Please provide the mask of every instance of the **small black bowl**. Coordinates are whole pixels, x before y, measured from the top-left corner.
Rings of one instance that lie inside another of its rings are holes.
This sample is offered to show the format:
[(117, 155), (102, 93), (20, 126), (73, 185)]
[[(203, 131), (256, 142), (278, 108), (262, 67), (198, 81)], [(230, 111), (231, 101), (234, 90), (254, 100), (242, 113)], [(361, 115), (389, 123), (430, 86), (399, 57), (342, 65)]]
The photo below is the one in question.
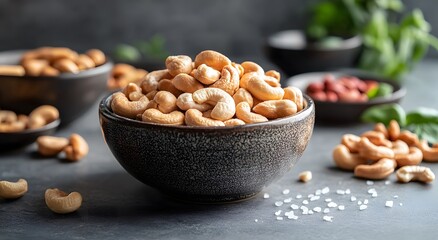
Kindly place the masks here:
[[(106, 92), (107, 82), (113, 64), (109, 61), (104, 64), (95, 68), (83, 71), (76, 74), (68, 73), (64, 73), (56, 77), (10, 76), (0, 75), (0, 108), (22, 113), (26, 112), (30, 112), (35, 108), (42, 105), (51, 105), (56, 107), (59, 111), (63, 126), (68, 124), (81, 116), (92, 107), (95, 102)], [(9, 51), (0, 53), (0, 65), (9, 65), (18, 64), (24, 51)]]
[(309, 72), (322, 71), (353, 67), (361, 50), (362, 43), (361, 38), (357, 36), (342, 40), (342, 43), (334, 47), (323, 47), (315, 44), (311, 44), (306, 41), (305, 34), (299, 30), (286, 30), (274, 34), (269, 37), (268, 38), (265, 45), (265, 52), (269, 59), (283, 70), (287, 74), (291, 76), (302, 73)]
[(58, 119), (40, 128), (36, 129), (30, 129), (18, 132), (0, 132), (0, 150), (9, 150), (14, 149), (28, 145), (34, 142), (40, 136), (49, 135), (53, 135), (60, 124), (60, 120)]
[(262, 123), (231, 127), (206, 127), (172, 126), (142, 122), (119, 116), (113, 113), (110, 107), (111, 96), (107, 96), (101, 102), (99, 108), (100, 122), (104, 138), (111, 151), (120, 164), (133, 176), (144, 183), (167, 194), (183, 200), (198, 202), (225, 202), (242, 200), (254, 196), (273, 181), (282, 176), (293, 167), (304, 151), (312, 134), (314, 123), (314, 103), (309, 97), (305, 95), (306, 108), (296, 115)]
[(325, 75), (330, 74), (337, 78), (343, 76), (354, 76), (362, 80), (374, 80), (378, 82), (383, 82), (389, 84), (393, 87), (393, 92), (391, 96), (387, 97), (381, 97), (370, 100), (366, 102), (334, 102), (314, 100), (316, 111), (316, 121), (321, 123), (336, 124), (356, 123), (360, 122), (361, 114), (367, 109), (371, 107), (384, 104), (397, 103), (406, 95), (406, 89), (397, 82), (393, 80), (386, 79), (366, 72), (355, 70), (343, 70), (345, 71), (331, 72), (316, 72), (297, 75), (290, 78), (286, 81), (288, 86), (295, 86), (299, 88), (305, 93), (308, 85), (313, 82), (317, 82), (321, 81)]

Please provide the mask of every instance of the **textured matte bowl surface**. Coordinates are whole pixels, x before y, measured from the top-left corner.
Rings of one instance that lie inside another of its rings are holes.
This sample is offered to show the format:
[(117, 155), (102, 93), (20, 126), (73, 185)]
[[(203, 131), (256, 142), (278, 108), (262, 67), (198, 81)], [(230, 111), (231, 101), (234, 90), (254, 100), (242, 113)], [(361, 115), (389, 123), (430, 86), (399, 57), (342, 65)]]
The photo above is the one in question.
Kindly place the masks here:
[[(10, 110), (21, 113), (27, 113), (39, 106), (47, 104), (54, 106), (59, 109), (62, 125), (66, 125), (81, 116), (94, 105), (94, 104), (102, 95), (106, 90), (106, 83), (113, 65), (110, 61), (100, 66), (74, 74), (65, 73), (55, 77), (8, 76), (0, 75), (0, 108)], [(9, 51), (0, 53), (0, 65), (17, 64), (21, 57), (23, 51)]]
[(106, 96), (101, 102), (99, 108), (100, 122), (105, 140), (117, 160), (130, 174), (139, 180), (167, 194), (181, 199), (198, 202), (221, 202), (234, 201), (248, 198), (258, 193), (266, 186), (289, 171), (301, 156), (307, 145), (312, 133), (314, 122), (314, 105), (311, 99), (306, 96), (307, 106), (303, 111), (296, 115), (264, 123), (250, 124), (242, 126), (217, 128), (209, 127), (168, 126), (141, 122), (114, 115), (109, 106), (110, 96)]

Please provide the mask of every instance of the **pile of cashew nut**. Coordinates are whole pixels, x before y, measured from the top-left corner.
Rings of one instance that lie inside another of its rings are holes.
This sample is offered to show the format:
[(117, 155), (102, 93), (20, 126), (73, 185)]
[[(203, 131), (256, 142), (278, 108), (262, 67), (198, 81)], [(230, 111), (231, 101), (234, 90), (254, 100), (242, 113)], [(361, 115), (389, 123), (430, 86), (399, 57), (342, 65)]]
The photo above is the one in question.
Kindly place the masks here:
[(407, 130), (401, 131), (398, 122), (392, 119), (388, 127), (380, 123), (376, 124), (373, 131), (368, 131), (359, 136), (351, 134), (347, 134), (342, 137), (341, 144), (337, 145), (333, 151), (333, 158), (336, 165), (343, 170), (353, 171), (356, 177), (368, 179), (384, 179), (389, 176), (398, 168), (396, 174), (398, 181), (402, 182), (419, 181), (428, 183), (433, 181), (435, 177), (434, 173), (428, 168), (423, 166), (417, 166), (423, 161), (434, 162), (438, 162), (438, 143), (430, 147), (426, 141), (420, 141), (417, 135)]
[(146, 70), (142, 69), (138, 69), (130, 65), (126, 64), (116, 64), (113, 68), (111, 74), (111, 75), (107, 82), (107, 86), (109, 90), (114, 90), (121, 89), (125, 87), (130, 83), (135, 83), (139, 84), (143, 78), (148, 72)]
[(47, 136), (41, 136), (37, 138), (38, 151), (41, 156), (48, 157), (52, 157), (57, 155), (62, 152), (64, 152), (66, 160), (71, 161), (78, 161), (87, 155), (89, 151), (89, 147), (87, 143), (84, 138), (79, 135), (74, 133), (70, 137), (69, 139), (61, 137)]
[(282, 88), (280, 84), (280, 74), (276, 71), (272, 70), (265, 72), (262, 67), (253, 62), (247, 61), (240, 64), (233, 62), (227, 57), (217, 51), (206, 50), (199, 53), (193, 61), (189, 56), (181, 55), (168, 57), (165, 62), (167, 69), (149, 72), (140, 84), (130, 83), (121, 91), (112, 94), (111, 107), (114, 113), (121, 116), (146, 122), (173, 125), (204, 126), (231, 126), (262, 122), (295, 114), (305, 107), (302, 93), (297, 87), (290, 87)]
[(33, 110), (28, 116), (20, 114), (18, 116), (15, 112), (6, 110), (0, 110), (0, 132), (16, 132), (23, 131), (27, 129), (35, 129), (40, 128), (58, 119), (59, 119), (59, 111), (55, 107), (48, 105), (43, 105)]
[[(82, 203), (82, 198), (81, 194), (77, 192), (73, 192), (68, 194), (56, 188), (52, 189), (47, 189), (45, 192), (45, 202), (49, 209), (56, 213), (63, 214), (70, 213), (75, 211), (79, 209)], [(16, 199), (21, 197), (25, 195), (28, 191), (28, 182), (24, 179), (20, 179), (16, 182), (4, 181), (0, 181), (0, 198), (7, 199)]]
[(57, 76), (62, 73), (77, 73), (81, 71), (93, 68), (103, 64), (106, 62), (106, 57), (104, 53), (97, 49), (92, 49), (83, 54), (80, 54), (68, 48), (54, 47), (42, 47), (33, 50), (27, 51), (24, 53), (21, 59), (20, 65), (8, 65), (0, 66), (0, 75), (4, 75), (21, 76), (25, 75), (30, 76)]

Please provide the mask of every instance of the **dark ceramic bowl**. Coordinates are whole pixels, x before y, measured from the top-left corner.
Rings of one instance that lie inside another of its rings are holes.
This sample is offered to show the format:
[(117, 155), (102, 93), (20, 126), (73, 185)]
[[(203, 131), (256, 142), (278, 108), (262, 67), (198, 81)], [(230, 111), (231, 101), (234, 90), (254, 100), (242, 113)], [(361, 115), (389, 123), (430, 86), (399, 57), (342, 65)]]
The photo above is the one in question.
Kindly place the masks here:
[[(0, 75), (0, 108), (10, 110), (21, 113), (29, 112), (38, 106), (47, 104), (55, 106), (59, 110), (61, 119), (63, 126), (78, 118), (91, 108), (95, 102), (99, 99), (106, 90), (106, 85), (112, 66), (112, 62), (108, 62), (100, 66), (75, 74), (65, 73), (55, 77), (10, 76)], [(0, 65), (9, 65), (18, 63), (22, 55), (23, 51), (9, 51), (0, 53)]]
[(100, 122), (104, 138), (111, 151), (122, 166), (133, 176), (144, 183), (159, 190), (164, 193), (180, 199), (197, 202), (225, 202), (241, 200), (254, 196), (273, 181), (282, 176), (293, 167), (304, 151), (312, 134), (314, 123), (314, 103), (309, 97), (305, 97), (307, 104), (306, 108), (296, 115), (267, 122), (233, 127), (205, 127), (171, 126), (141, 122), (122, 117), (113, 113), (109, 105), (111, 97), (107, 96), (101, 102), (99, 108)]
[(267, 40), (265, 46), (265, 52), (268, 58), (287, 74), (291, 76), (302, 73), (309, 72), (332, 70), (342, 68), (353, 67), (361, 50), (362, 42), (358, 36), (342, 40), (342, 43), (334, 47), (323, 47), (313, 44), (307, 43), (304, 33), (298, 30), (286, 30), (271, 35)]
[(34, 142), (39, 136), (48, 135), (53, 135), (60, 123), (60, 119), (57, 120), (37, 129), (31, 129), (19, 132), (10, 132), (6, 133), (4, 132), (0, 132), (0, 150), (8, 150), (26, 146)]
[(398, 103), (406, 94), (406, 89), (396, 82), (397, 81), (387, 79), (368, 73), (355, 70), (346, 70), (342, 72), (316, 72), (297, 75), (288, 79), (286, 84), (289, 86), (295, 86), (299, 88), (304, 92), (305, 92), (308, 85), (312, 82), (321, 82), (325, 74), (331, 74), (337, 78), (345, 75), (358, 77), (359, 79), (366, 80), (374, 80), (378, 82), (384, 82), (390, 84), (393, 88), (393, 92), (391, 96), (387, 97), (382, 97), (373, 99), (366, 102), (353, 103), (345, 102), (334, 102), (314, 100), (316, 111), (316, 118), (317, 122), (333, 124), (358, 123), (361, 115), (365, 110), (373, 106), (392, 103)]

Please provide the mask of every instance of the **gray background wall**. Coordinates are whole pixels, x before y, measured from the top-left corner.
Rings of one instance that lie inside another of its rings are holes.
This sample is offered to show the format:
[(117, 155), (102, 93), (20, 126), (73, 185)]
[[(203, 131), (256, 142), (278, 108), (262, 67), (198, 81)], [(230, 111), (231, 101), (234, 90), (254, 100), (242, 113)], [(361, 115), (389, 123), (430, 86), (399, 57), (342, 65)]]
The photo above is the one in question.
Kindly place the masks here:
[[(315, 1), (293, 0), (217, 0), (213, 1), (203, 0), (118, 0), (95, 1), (87, 0), (0, 0), (0, 50), (30, 48), (47, 45), (62, 46), (67, 46), (80, 51), (95, 47), (100, 48), (109, 53), (116, 44), (124, 42), (128, 43), (136, 40), (147, 39), (158, 33), (166, 37), (168, 50), (172, 54), (182, 53), (192, 55), (204, 49), (214, 49), (232, 56), (248, 56), (262, 58), (263, 52), (261, 47), (266, 37), (274, 32), (285, 29), (300, 28), (304, 26), (308, 4)], [(434, 35), (438, 36), (438, 0), (404, 0), (408, 10), (414, 7), (422, 9), (428, 21), (432, 23)], [(435, 51), (428, 55), (438, 56)]]

